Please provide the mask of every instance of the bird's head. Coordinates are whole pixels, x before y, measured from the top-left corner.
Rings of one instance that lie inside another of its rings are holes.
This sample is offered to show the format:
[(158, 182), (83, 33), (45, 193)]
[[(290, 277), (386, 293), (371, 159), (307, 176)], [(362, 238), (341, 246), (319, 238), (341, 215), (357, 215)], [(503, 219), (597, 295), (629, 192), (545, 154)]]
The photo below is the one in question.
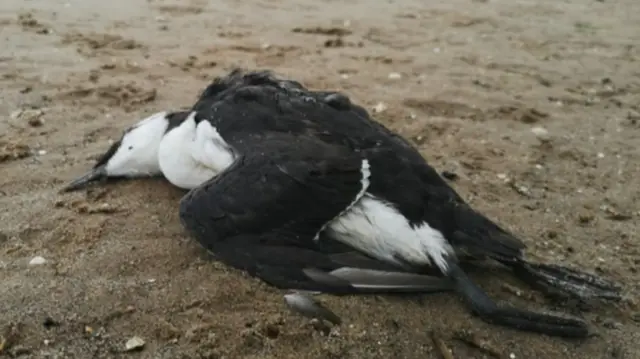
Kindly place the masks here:
[(92, 169), (64, 187), (62, 191), (73, 191), (83, 188), (90, 183), (99, 180), (111, 178), (122, 178), (149, 177), (161, 174), (158, 156), (160, 144), (165, 134), (172, 129), (180, 125), (188, 117), (189, 111), (167, 112), (157, 112), (125, 130), (121, 138), (110, 146), (108, 150), (100, 157)]

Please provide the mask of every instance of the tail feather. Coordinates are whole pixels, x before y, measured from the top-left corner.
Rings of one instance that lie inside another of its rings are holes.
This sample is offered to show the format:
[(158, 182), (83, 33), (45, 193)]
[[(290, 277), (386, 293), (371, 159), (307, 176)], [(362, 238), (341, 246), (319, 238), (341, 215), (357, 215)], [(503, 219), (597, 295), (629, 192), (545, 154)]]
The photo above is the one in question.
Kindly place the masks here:
[(523, 242), (513, 235), (505, 230), (495, 223), (466, 205), (458, 205), (456, 211), (457, 223), (463, 224), (454, 231), (451, 240), (453, 246), (467, 252), (474, 254), (487, 256), (497, 260), (515, 260), (523, 256), (523, 252), (526, 246)]
[(598, 298), (613, 300), (619, 300), (621, 296), (620, 292), (621, 288), (615, 283), (595, 275), (560, 266), (528, 262), (524, 257), (525, 244), (514, 236), (479, 214), (466, 214), (467, 221), (461, 230), (455, 231), (452, 240), (456, 248), (460, 248), (475, 257), (486, 256), (511, 268), (516, 276), (529, 284), (542, 289), (549, 294), (555, 294), (564, 293), (579, 299)]

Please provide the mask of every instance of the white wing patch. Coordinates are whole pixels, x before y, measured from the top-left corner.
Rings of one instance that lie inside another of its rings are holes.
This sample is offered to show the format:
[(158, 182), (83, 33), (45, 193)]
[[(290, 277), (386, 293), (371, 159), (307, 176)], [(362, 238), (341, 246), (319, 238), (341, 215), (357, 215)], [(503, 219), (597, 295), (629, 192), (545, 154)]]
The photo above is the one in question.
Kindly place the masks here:
[(452, 248), (441, 232), (431, 227), (426, 223), (413, 227), (401, 213), (391, 205), (366, 193), (352, 208), (330, 224), (328, 230), (330, 235), (341, 242), (351, 246), (360, 251), (385, 262), (405, 266), (403, 262), (398, 259), (417, 265), (428, 265), (435, 264), (440, 270), (447, 271), (447, 255), (454, 253)]

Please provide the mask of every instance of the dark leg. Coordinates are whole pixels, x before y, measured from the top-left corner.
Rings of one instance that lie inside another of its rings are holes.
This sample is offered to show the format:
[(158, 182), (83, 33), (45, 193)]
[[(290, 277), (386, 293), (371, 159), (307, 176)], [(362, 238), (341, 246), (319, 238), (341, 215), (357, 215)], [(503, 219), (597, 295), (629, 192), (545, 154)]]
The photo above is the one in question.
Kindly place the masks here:
[(458, 292), (464, 297), (471, 307), (474, 313), (487, 322), (526, 331), (542, 333), (553, 336), (582, 338), (589, 336), (589, 330), (586, 324), (580, 320), (522, 310), (511, 307), (499, 307), (483, 290), (473, 283), (456, 263), (451, 261), (448, 274), (455, 281)]

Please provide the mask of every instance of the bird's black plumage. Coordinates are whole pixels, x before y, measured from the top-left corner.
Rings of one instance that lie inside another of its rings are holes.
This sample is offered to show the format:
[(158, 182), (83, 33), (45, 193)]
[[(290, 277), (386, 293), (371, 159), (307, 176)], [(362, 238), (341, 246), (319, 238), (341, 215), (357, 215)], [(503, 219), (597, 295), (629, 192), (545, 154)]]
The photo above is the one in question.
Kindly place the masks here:
[[(343, 146), (330, 145), (314, 138), (284, 133), (270, 133), (268, 141), (258, 141), (253, 134), (244, 139), (252, 141), (251, 151), (237, 159), (232, 166), (205, 184), (189, 192), (181, 201), (180, 216), (183, 224), (203, 246), (212, 252), (224, 263), (246, 271), (277, 287), (291, 289), (319, 291), (336, 294), (371, 293), (371, 289), (356, 288), (347, 281), (331, 276), (330, 272), (345, 267), (391, 271), (397, 268), (354, 252), (352, 248), (326, 237), (319, 241), (313, 240), (326, 224), (351, 205), (363, 191), (362, 174), (363, 156)], [(451, 289), (445, 281), (431, 281), (439, 284), (440, 288), (427, 287), (423, 291), (430, 292)], [(325, 281), (319, 281), (305, 273), (306, 269), (324, 272)]]
[(361, 175), (362, 158), (358, 154), (309, 138), (279, 133), (270, 136), (269, 141), (253, 141), (252, 152), (242, 156), (228, 169), (205, 184), (187, 194), (181, 202), (180, 213), (184, 225), (210, 250), (227, 263), (262, 278), (270, 284), (281, 287), (334, 292), (355, 292), (348, 283), (337, 281), (335, 286), (318, 285), (301, 272), (305, 268), (316, 268), (329, 272), (343, 266), (322, 251), (318, 251), (313, 239), (324, 225), (353, 202), (362, 188)]
[(311, 91), (297, 81), (278, 78), (270, 71), (245, 71), (236, 69), (224, 76), (218, 77), (202, 91), (192, 110), (197, 111), (197, 119), (210, 121), (227, 140), (242, 151), (252, 151), (250, 138), (268, 142), (273, 133), (287, 133), (302, 137), (319, 139), (329, 144), (344, 146), (362, 154), (368, 159), (374, 172), (368, 192), (393, 204), (414, 225), (425, 221), (443, 233), (452, 245), (462, 253), (478, 258), (488, 257), (512, 267), (516, 274), (530, 281), (542, 281), (546, 284), (572, 290), (574, 295), (591, 295), (614, 299), (620, 297), (610, 284), (580, 272), (568, 270), (561, 276), (561, 267), (526, 262), (523, 258), (526, 245), (511, 233), (469, 206), (408, 141), (372, 118), (364, 108), (354, 103), (344, 94), (333, 91)]
[(241, 152), (253, 152), (256, 143), (262, 141), (268, 146), (274, 136), (284, 133), (294, 135), (301, 139), (317, 139), (334, 146), (341, 146), (360, 153), (368, 159), (374, 172), (368, 192), (395, 205), (400, 212), (414, 225), (425, 222), (443, 233), (455, 247), (468, 252), (500, 258), (512, 258), (521, 257), (524, 244), (500, 227), (467, 205), (464, 201), (424, 159), (417, 150), (401, 137), (372, 119), (362, 107), (354, 104), (344, 95), (328, 92), (311, 92), (295, 81), (277, 79), (268, 72), (251, 72), (246, 74), (240, 71), (234, 71), (227, 77), (219, 79), (205, 90), (193, 109), (198, 112), (197, 118), (209, 120), (227, 141)]
[[(438, 174), (408, 142), (372, 119), (364, 108), (354, 104), (344, 95), (333, 92), (310, 91), (297, 82), (277, 79), (269, 71), (251, 72), (233, 71), (230, 75), (215, 80), (202, 94), (193, 108), (197, 121), (209, 121), (226, 141), (242, 156), (231, 168), (190, 193), (181, 201), (180, 214), (184, 224), (201, 244), (215, 253), (224, 262), (248, 272), (277, 287), (335, 292), (357, 292), (346, 283), (317, 281), (306, 270), (317, 269), (326, 273), (342, 266), (332, 258), (338, 253), (321, 247), (312, 239), (324, 225), (344, 211), (356, 199), (362, 187), (361, 161), (365, 158), (372, 169), (367, 193), (393, 206), (415, 227), (425, 223), (441, 232), (456, 250), (478, 258), (488, 257), (513, 267), (516, 273), (527, 279), (546, 280), (547, 284), (561, 287), (573, 279), (560, 276), (557, 267), (530, 264), (523, 259), (524, 244), (510, 233), (469, 206)], [(455, 258), (449, 258), (451, 266), (446, 274), (458, 283), (458, 291), (471, 301), (472, 308), (485, 319), (505, 325), (558, 335), (583, 336), (589, 331), (578, 321), (496, 306), (457, 266)], [(597, 286), (595, 277), (581, 274), (573, 278), (575, 286)], [(423, 271), (425, 263), (405, 262), (395, 270)]]

